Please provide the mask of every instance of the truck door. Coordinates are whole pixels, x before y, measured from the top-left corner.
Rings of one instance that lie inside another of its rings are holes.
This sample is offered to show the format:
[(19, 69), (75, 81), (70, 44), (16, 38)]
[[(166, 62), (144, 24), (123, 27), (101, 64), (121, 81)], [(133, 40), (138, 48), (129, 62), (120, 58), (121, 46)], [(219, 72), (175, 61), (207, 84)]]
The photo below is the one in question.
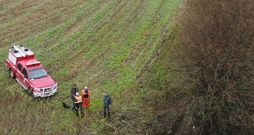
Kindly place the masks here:
[(25, 88), (27, 89), (29, 87), (28, 74), (27, 69), (23, 68), (22, 70), (23, 78), (22, 82)]
[(25, 69), (19, 62), (17, 66), (18, 69), (16, 73), (16, 79), (26, 90), (28, 88), (26, 84), (25, 86), (24, 74), (23, 76), (22, 70)]
[(22, 72), (23, 66), (19, 63), (18, 62), (17, 68), (18, 68), (15, 74), (16, 74), (16, 78), (18, 82), (22, 85), (22, 79), (23, 81), (22, 75), (23, 77), (21, 70)]

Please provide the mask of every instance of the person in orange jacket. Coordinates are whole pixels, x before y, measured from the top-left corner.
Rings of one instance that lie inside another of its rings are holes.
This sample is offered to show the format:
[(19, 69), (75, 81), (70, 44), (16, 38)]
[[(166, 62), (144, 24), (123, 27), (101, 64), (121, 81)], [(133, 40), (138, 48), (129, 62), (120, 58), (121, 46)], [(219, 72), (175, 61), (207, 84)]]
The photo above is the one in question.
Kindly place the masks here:
[(91, 99), (91, 89), (88, 89), (87, 85), (81, 92), (82, 98), (82, 108), (87, 109), (89, 108)]
[(82, 104), (82, 96), (79, 95), (79, 92), (76, 92), (76, 96), (74, 96), (75, 98), (75, 105), (76, 115), (79, 116), (79, 109), (81, 112), (82, 115), (83, 113), (83, 112), (81, 108)]

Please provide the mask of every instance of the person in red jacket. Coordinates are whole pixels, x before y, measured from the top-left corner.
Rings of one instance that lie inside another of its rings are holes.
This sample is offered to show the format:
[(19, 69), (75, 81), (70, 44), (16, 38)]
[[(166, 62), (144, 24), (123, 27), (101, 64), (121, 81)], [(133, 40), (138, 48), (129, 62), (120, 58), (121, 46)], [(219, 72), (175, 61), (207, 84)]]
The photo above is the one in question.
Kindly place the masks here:
[(87, 109), (89, 108), (91, 99), (91, 89), (88, 89), (87, 85), (81, 92), (82, 98), (82, 108)]

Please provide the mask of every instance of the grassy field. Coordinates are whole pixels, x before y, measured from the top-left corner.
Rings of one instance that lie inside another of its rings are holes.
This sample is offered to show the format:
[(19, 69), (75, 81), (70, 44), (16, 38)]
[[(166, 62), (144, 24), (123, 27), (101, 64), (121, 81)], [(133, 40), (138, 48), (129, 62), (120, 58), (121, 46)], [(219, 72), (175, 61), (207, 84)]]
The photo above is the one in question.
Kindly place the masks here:
[[(121, 112), (128, 112), (131, 107), (139, 108), (143, 92), (134, 90), (141, 71), (150, 61), (155, 51), (170, 31), (168, 29), (177, 9), (181, 3), (181, 0), (74, 0), (70, 1), (66, 0), (0, 0), (0, 96), (0, 133), (3, 134), (110, 134), (143, 134), (143, 132), (134, 130), (134, 125), (130, 124), (126, 126), (126, 121), (132, 123), (130, 118), (122, 118)], [(30, 96), (13, 80), (9, 78), (4, 62), (7, 57), (8, 49), (12, 43), (18, 43), (25, 44), (33, 50), (38, 58), (44, 65), (59, 85), (57, 94), (52, 98), (48, 100), (36, 101)], [(67, 110), (62, 107), (61, 102), (70, 100), (70, 88), (73, 83), (77, 84), (79, 88), (86, 86), (92, 87), (92, 105), (85, 118), (81, 119), (75, 116), (74, 112)], [(104, 90), (108, 90), (113, 95), (113, 118), (109, 123), (102, 118), (102, 98)], [(128, 132), (123, 132), (122, 128), (130, 128)]]

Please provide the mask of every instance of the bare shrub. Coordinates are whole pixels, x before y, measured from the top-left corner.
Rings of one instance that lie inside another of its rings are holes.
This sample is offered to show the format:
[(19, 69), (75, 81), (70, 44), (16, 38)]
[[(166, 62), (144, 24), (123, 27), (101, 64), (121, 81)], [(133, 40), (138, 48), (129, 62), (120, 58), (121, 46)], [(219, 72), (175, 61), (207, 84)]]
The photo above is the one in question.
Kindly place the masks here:
[(254, 9), (254, 0), (186, 0), (183, 10), (178, 19), (179, 28), (180, 28), (178, 35), (180, 43), (180, 47), (179, 51), (183, 66), (186, 70), (188, 74), (187, 77), (193, 80), (195, 87), (191, 88), (192, 103), (190, 103), (189, 111), (191, 118), (187, 125), (188, 129), (193, 133), (202, 134), (249, 134), (253, 133), (254, 126), (253, 125), (253, 116), (254, 94), (253, 88), (254, 68)]

